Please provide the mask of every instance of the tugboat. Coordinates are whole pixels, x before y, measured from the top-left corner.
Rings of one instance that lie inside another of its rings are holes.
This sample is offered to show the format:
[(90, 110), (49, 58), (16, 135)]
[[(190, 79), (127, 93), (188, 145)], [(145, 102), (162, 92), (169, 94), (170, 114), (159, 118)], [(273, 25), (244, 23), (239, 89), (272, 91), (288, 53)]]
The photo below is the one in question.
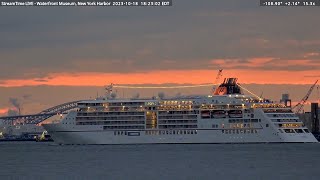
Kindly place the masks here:
[(37, 142), (48, 142), (53, 141), (53, 140), (50, 135), (49, 135), (47, 131), (43, 131), (43, 133), (39, 136), (37, 136), (36, 141)]

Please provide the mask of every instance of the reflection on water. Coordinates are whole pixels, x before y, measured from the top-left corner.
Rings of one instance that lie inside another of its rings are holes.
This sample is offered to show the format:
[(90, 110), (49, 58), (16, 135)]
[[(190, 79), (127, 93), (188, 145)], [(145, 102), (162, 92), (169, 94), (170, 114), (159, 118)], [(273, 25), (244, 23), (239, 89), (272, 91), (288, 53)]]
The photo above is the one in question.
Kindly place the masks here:
[(0, 179), (116, 179), (146, 179), (150, 180), (177, 179), (185, 180), (204, 179), (286, 179), (290, 180), (299, 179), (320, 179), (320, 144), (218, 144), (173, 145), (117, 145), (63, 146), (53, 145), (52, 143), (18, 142), (2, 142), (0, 145), (1, 156), (0, 157)]

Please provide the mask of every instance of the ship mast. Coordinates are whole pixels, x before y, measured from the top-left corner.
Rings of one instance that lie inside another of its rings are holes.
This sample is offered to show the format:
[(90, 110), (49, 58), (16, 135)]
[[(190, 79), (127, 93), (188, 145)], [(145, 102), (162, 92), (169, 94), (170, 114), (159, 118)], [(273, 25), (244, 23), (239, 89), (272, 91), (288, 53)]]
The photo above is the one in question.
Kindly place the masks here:
[(110, 99), (112, 96), (113, 88), (114, 84), (112, 82), (110, 85), (106, 86), (105, 91), (106, 89), (106, 95), (107, 99)]

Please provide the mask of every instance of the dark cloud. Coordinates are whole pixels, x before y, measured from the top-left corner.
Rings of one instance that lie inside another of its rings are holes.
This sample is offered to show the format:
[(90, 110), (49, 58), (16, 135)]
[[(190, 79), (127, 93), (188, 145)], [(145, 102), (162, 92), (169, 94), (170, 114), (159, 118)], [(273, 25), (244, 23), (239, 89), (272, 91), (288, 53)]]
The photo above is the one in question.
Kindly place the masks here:
[[(316, 8), (283, 8), (259, 7), (258, 1), (246, 0), (239, 1), (235, 0), (220, 1), (206, 0), (199, 1), (187, 0), (174, 0), (174, 7), (159, 8), (131, 7), (127, 8), (103, 7), (95, 8), (44, 8), (2, 8), (0, 12), (1, 19), (0, 26), (1, 39), (0, 44), (0, 79), (15, 78), (36, 78), (40, 81), (50, 73), (69, 72), (124, 72), (145, 71), (159, 69), (204, 69), (209, 68), (208, 64), (213, 59), (236, 58), (245, 61), (250, 58), (263, 57), (270, 57), (279, 58), (278, 63), (287, 62), (281, 60), (301, 58), (304, 53), (319, 52), (320, 42), (319, 30), (320, 24), (315, 22), (320, 13)], [(267, 69), (287, 69), (291, 70), (302, 69), (308, 70), (316, 67), (308, 65), (297, 67), (275, 67), (271, 65), (260, 68)], [(319, 60), (319, 56), (312, 56), (307, 59)], [(246, 68), (240, 64), (237, 68)]]
[(33, 81), (40, 82), (48, 82), (48, 80), (44, 79), (36, 79)]
[(297, 59), (272, 58), (265, 57), (267, 58), (260, 57), (262, 58), (244, 59), (216, 59), (211, 61), (211, 65), (208, 67), (215, 67), (223, 69), (246, 69), (251, 70), (249, 69), (271, 70), (277, 70), (296, 71), (300, 71), (315, 70), (320, 69), (320, 61), (318, 60), (305, 59), (305, 58), (301, 56), (302, 57), (297, 57)]
[(30, 94), (26, 94), (22, 96), (24, 100), (25, 99), (29, 99), (33, 96)]

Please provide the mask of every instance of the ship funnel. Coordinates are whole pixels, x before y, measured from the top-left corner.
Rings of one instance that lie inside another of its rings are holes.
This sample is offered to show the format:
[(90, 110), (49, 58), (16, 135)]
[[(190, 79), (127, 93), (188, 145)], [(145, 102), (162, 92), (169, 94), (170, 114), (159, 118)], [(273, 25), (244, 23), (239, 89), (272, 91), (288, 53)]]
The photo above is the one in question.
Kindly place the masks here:
[(214, 95), (223, 95), (238, 94), (242, 94), (241, 89), (237, 83), (238, 78), (225, 78), (222, 84), (215, 90)]

